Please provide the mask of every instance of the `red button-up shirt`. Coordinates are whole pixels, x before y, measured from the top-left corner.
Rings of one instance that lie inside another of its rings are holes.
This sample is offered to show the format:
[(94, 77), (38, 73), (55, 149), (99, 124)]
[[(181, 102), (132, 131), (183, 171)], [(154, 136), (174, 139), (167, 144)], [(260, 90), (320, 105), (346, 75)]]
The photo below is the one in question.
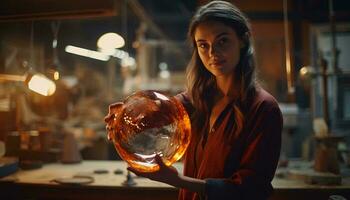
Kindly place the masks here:
[[(255, 95), (245, 102), (246, 108), (243, 112), (245, 117), (243, 129), (239, 134), (235, 133), (234, 122), (234, 115), (233, 102), (227, 104), (218, 117), (211, 130), (209, 130), (209, 121), (204, 125), (206, 133), (201, 133), (202, 137), (194, 137), (184, 157), (184, 175), (195, 178), (206, 180), (205, 193), (203, 197), (207, 199), (267, 199), (273, 190), (271, 184), (277, 165), (279, 157), (281, 145), (281, 134), (283, 123), (282, 116), (277, 102), (271, 95), (261, 88), (258, 88)], [(179, 200), (194, 200), (200, 198), (199, 194), (184, 189), (180, 189), (179, 196)], [(185, 92), (176, 97), (179, 98), (190, 113), (193, 109)], [(207, 135), (206, 139), (202, 136)]]

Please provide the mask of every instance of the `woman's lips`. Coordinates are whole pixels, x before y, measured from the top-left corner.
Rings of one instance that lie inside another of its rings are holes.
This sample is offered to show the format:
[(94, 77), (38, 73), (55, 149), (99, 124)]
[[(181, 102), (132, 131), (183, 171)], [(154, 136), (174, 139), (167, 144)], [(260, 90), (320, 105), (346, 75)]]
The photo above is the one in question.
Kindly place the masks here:
[(210, 64), (210, 65), (215, 67), (220, 66), (226, 62), (223, 60), (221, 61), (215, 61)]

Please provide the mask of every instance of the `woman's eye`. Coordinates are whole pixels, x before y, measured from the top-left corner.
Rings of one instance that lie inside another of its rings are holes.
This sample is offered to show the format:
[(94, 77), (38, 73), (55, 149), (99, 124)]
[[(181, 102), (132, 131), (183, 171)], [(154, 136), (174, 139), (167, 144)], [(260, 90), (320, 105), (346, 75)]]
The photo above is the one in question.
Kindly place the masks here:
[(222, 38), (217, 42), (221, 45), (222, 45), (226, 43), (227, 42), (227, 38)]
[(197, 46), (199, 47), (197, 48), (206, 49), (207, 45), (205, 44), (198, 44)]

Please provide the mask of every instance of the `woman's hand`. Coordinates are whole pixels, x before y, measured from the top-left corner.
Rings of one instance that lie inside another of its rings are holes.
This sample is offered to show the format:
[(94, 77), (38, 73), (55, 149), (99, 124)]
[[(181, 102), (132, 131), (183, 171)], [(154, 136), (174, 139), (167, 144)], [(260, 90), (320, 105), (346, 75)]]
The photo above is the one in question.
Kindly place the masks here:
[(117, 115), (120, 108), (121, 109), (123, 102), (116, 102), (118, 103), (111, 104), (109, 107), (109, 111), (107, 115), (108, 116), (105, 116), (104, 120), (106, 124), (106, 128), (108, 137), (108, 140), (113, 140), (114, 134), (114, 130), (117, 119)]
[(179, 188), (184, 188), (194, 192), (204, 193), (205, 187), (205, 182), (204, 180), (188, 177), (178, 174), (177, 170), (173, 167), (166, 166), (159, 155), (156, 155), (155, 160), (156, 162), (159, 166), (159, 170), (154, 172), (140, 172), (130, 167), (126, 168), (130, 171), (134, 173), (138, 176), (140, 176), (148, 178), (152, 180), (162, 182), (173, 186)]
[(173, 167), (166, 166), (161, 157), (157, 154), (155, 157), (156, 164), (160, 165), (159, 166), (159, 170), (152, 172), (141, 172), (136, 170), (136, 169), (129, 167), (127, 169), (132, 172), (138, 176), (145, 177), (150, 179), (156, 181), (162, 182), (170, 185), (177, 186), (177, 184), (180, 180), (179, 175), (176, 169)]

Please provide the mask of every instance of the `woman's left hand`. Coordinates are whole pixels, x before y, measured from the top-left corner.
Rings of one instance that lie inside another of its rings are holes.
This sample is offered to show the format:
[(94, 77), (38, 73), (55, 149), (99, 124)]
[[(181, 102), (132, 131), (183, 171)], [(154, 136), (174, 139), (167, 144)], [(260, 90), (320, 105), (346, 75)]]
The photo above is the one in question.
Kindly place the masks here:
[(162, 159), (159, 155), (156, 155), (155, 158), (156, 164), (160, 165), (159, 166), (159, 170), (152, 172), (141, 172), (136, 170), (136, 169), (129, 167), (127, 169), (132, 172), (139, 176), (148, 178), (152, 180), (162, 182), (171, 185), (175, 186), (178, 180), (179, 180), (179, 176), (177, 171), (174, 167), (168, 166), (166, 166)]

